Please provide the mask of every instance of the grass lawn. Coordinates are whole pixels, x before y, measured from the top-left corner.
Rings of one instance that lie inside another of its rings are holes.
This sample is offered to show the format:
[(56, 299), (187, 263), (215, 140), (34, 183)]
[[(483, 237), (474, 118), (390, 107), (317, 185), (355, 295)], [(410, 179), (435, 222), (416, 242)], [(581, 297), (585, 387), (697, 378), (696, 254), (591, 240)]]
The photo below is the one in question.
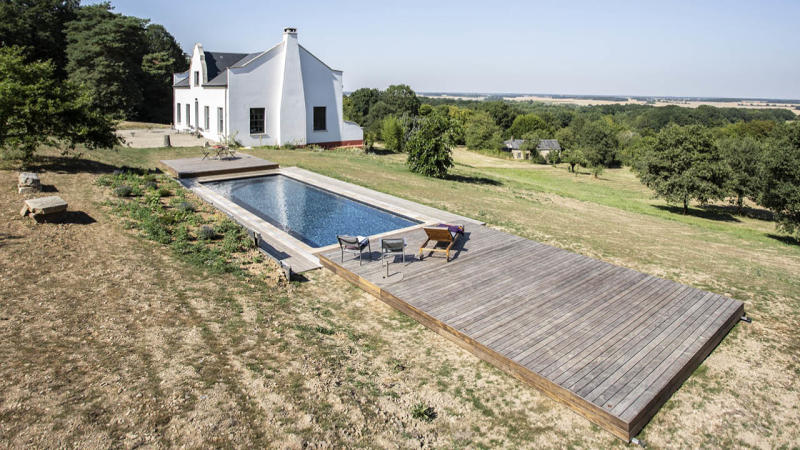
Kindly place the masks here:
[[(0, 172), (0, 269), (4, 285), (0, 295), (0, 440), (14, 446), (126, 446), (147, 445), (290, 446), (324, 443), (331, 446), (536, 447), (622, 447), (622, 442), (534, 390), (488, 365), (325, 270), (311, 272), (306, 282), (270, 283), (256, 271), (218, 273), (192, 259), (177, 257), (170, 245), (153, 242), (120, 215), (110, 188), (97, 183), (98, 177), (120, 167), (155, 168), (158, 160), (200, 155), (198, 148), (142, 149), (85, 152), (81, 160), (50, 157), (40, 162), (41, 178), (87, 217), (72, 223), (37, 225), (17, 215), (22, 198), (15, 193), (13, 163)], [(688, 216), (654, 198), (627, 169), (606, 170), (600, 178), (456, 149), (456, 166), (446, 181), (409, 174), (401, 154), (366, 155), (359, 152), (253, 149), (246, 152), (290, 166), (294, 165), (408, 199), (486, 221), (488, 225), (566, 249), (740, 299), (755, 322), (738, 325), (646, 427), (639, 437), (654, 447), (798, 446), (800, 351), (800, 244), (778, 233), (762, 211), (750, 210), (750, 217), (736, 217), (726, 205), (693, 209)], [(202, 216), (216, 221), (210, 209)]]

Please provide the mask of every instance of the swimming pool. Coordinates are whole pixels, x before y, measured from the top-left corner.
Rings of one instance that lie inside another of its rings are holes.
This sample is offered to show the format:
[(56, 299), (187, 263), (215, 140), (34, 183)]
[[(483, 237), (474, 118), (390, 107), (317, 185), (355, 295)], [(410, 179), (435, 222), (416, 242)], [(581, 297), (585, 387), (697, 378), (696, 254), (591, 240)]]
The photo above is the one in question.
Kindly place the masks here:
[(207, 182), (203, 184), (218, 194), (232, 201), (251, 213), (279, 228), (312, 247), (323, 247), (337, 242), (336, 236), (342, 234), (368, 236), (415, 225), (421, 222), (380, 209), (311, 185), (283, 175), (269, 175), (258, 177)]

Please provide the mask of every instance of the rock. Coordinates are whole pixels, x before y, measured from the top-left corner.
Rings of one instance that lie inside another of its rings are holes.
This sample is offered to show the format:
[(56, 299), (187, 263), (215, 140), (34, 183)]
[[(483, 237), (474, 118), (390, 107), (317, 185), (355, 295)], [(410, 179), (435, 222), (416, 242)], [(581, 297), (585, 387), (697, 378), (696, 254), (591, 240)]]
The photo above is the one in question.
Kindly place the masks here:
[(40, 180), (37, 174), (29, 172), (23, 172), (19, 174), (18, 181), (18, 189), (19, 193), (32, 193), (39, 192), (41, 188)]
[(68, 204), (58, 196), (47, 196), (49, 197), (44, 197), (26, 200), (24, 203), (25, 205), (21, 213), (24, 217), (29, 211), (37, 222), (44, 218), (50, 217), (54, 217), (63, 213), (67, 210)]

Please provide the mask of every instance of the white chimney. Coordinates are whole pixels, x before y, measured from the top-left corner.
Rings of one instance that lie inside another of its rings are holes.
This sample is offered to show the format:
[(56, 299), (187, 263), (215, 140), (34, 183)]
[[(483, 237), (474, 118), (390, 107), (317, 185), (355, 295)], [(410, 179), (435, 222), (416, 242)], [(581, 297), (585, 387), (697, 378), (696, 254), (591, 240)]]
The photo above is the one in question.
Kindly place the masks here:
[(285, 42), (290, 39), (294, 39), (296, 42), (297, 38), (297, 29), (292, 27), (285, 27), (283, 31), (283, 41)]

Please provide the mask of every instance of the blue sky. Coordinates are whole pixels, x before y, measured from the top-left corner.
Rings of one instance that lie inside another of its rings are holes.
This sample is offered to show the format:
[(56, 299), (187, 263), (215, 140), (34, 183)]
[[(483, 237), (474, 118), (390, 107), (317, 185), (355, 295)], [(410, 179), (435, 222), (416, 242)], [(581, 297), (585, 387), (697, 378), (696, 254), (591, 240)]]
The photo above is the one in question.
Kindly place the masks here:
[(116, 12), (148, 18), (167, 27), (187, 52), (196, 41), (213, 51), (249, 52), (267, 49), (279, 41), (284, 26), (297, 27), (301, 44), (333, 67), (344, 71), (345, 90), (405, 83), (418, 91), (548, 93), (791, 98), (800, 99), (800, 1), (501, 1), (335, 1), (195, 0), (189, 1), (111, 0)]

